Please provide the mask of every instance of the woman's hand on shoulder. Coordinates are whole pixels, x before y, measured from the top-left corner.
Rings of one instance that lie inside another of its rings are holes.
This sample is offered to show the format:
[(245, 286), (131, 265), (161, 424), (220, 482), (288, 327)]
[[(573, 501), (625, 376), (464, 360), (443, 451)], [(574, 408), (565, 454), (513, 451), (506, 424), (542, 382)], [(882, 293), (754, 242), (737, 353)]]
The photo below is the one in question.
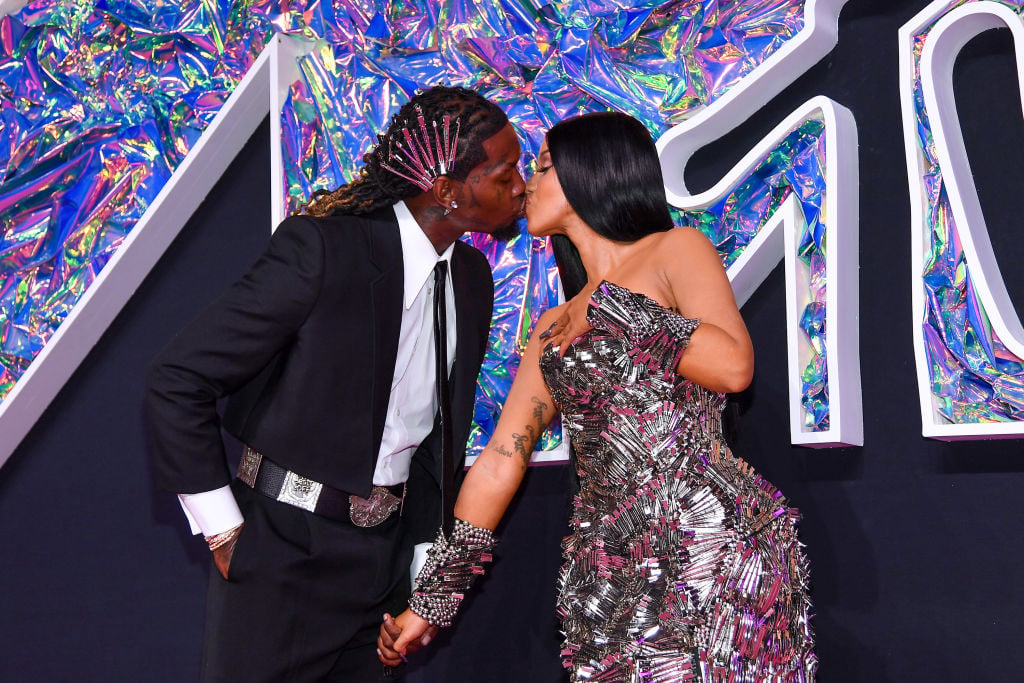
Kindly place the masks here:
[(542, 316), (537, 328), (542, 330), (540, 334), (545, 346), (550, 345), (557, 350), (559, 356), (563, 356), (570, 345), (592, 328), (588, 320), (587, 315), (591, 291), (585, 290), (569, 301), (548, 311), (553, 322), (547, 324), (542, 329), (542, 324), (546, 322)]

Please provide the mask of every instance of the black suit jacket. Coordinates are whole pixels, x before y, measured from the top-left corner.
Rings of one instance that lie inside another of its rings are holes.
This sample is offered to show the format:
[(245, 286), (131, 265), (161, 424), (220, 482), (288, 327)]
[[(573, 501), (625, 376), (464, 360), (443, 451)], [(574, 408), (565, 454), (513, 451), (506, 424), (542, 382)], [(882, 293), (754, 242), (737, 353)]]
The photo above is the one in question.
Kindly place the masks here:
[[(222, 427), (281, 466), (344, 491), (368, 497), (382, 436), (396, 359), (403, 298), (403, 262), (399, 232), (393, 209), (387, 208), (365, 216), (291, 217), (278, 226), (265, 253), (248, 272), (175, 337), (151, 364), (147, 377), (146, 410), (154, 441), (158, 486), (175, 494), (213, 490), (230, 482), (216, 405), (219, 398), (230, 396)], [(451, 263), (456, 308), (457, 344), (451, 383), (456, 472), (460, 472), (473, 409), (475, 382), (486, 346), (494, 291), (489, 265), (480, 252), (457, 241)], [(437, 481), (437, 428), (417, 451), (410, 476), (408, 509), (430, 521), (416, 534), (418, 542), (437, 528), (439, 515)]]

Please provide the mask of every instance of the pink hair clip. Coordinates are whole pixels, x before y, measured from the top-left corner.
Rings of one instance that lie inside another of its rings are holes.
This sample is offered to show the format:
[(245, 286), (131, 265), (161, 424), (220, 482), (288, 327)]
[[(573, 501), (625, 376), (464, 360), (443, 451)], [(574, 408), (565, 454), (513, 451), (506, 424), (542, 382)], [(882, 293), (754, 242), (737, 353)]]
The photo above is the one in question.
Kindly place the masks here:
[(415, 184), (424, 191), (431, 190), (437, 177), (448, 174), (452, 168), (458, 144), (461, 122), (457, 118), (454, 130), (450, 137), (450, 115), (445, 114), (440, 127), (435, 119), (429, 123), (434, 132), (431, 136), (421, 108), (416, 105), (417, 119), (415, 127), (408, 120), (400, 131), (394, 131), (387, 137), (381, 137), (376, 153), (382, 168)]

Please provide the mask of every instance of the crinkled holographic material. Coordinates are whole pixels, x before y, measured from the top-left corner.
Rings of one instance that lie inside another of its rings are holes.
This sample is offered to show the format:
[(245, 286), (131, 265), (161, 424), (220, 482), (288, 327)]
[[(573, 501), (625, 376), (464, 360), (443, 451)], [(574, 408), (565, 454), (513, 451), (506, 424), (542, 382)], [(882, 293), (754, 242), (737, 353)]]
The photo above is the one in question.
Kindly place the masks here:
[(808, 269), (808, 302), (803, 309), (799, 325), (809, 344), (811, 358), (801, 373), (802, 389), (801, 401), (804, 408), (804, 427), (811, 431), (821, 431), (829, 428), (829, 411), (826, 342), (826, 308), (825, 231), (823, 207), (825, 192), (825, 149), (824, 122), (817, 118), (806, 121), (784, 139), (754, 168), (750, 174), (714, 205), (703, 211), (676, 211), (676, 222), (701, 230), (715, 244), (727, 267), (735, 261), (750, 242), (787, 199), (794, 195), (802, 210), (803, 225), (798, 241), (797, 255)]
[[(291, 86), (282, 116), (286, 203), (294, 212), (314, 190), (332, 188), (353, 178), (360, 158), (376, 141), (376, 135), (416, 89), (439, 83), (475, 87), (506, 110), (522, 141), (527, 166), (535, 157), (547, 128), (563, 118), (584, 112), (613, 109), (636, 115), (656, 137), (722, 96), (803, 27), (803, 2), (781, 0), (773, 2), (556, 2), (538, 7), (532, 2), (505, 0), (499, 2), (335, 3), (331, 9), (311, 1), (286, 12), (274, 3), (256, 3), (279, 30), (324, 41), (299, 61), (301, 77)], [(465, 238), (487, 254), (494, 270), (496, 287), (494, 326), (480, 378), (469, 454), (479, 453), (492, 432), (528, 334), (540, 313), (557, 302), (557, 273), (547, 244), (524, 233), (504, 249), (477, 235)], [(811, 225), (820, 207), (823, 183), (816, 155), (800, 151), (815, 143), (801, 139), (765, 163), (774, 163), (780, 178), (752, 179), (737, 192), (756, 193), (761, 182), (774, 182), (780, 195), (799, 187)], [(824, 347), (824, 308), (809, 308), (803, 326), (821, 350), (804, 374), (810, 428), (828, 427)], [(715, 240), (729, 263), (765, 221), (771, 208), (748, 206), (740, 220), (726, 219), (724, 228), (748, 231), (734, 240)], [(820, 266), (820, 290), (808, 298), (823, 301), (824, 278)], [(557, 441), (547, 434), (540, 448), (552, 448)], [(810, 246), (806, 258), (817, 265)]]
[(572, 681), (652, 681), (674, 683), (693, 681), (813, 681), (816, 668), (808, 593), (809, 571), (797, 534), (798, 511), (788, 506), (782, 493), (731, 452), (722, 435), (721, 418), (725, 397), (679, 376), (675, 369), (700, 320), (688, 319), (648, 297), (605, 280), (592, 295), (586, 319), (594, 326), (560, 356), (551, 348), (542, 353), (541, 368), (571, 441), (581, 487), (574, 498), (570, 531), (564, 541), (557, 608), (565, 638), (561, 656)]
[(249, 13), (244, 2), (203, 0), (154, 4), (79, 0), (75, 2), (34, 2), (17, 15), (0, 18), (0, 162), (0, 207), (0, 400), (6, 395), (91, 284), (208, 125), (261, 50), (269, 30), (262, 19)]
[[(527, 160), (533, 159), (546, 129), (568, 115), (613, 108), (639, 117), (656, 137), (725, 94), (804, 26), (803, 0), (658, 2), (605, 0), (572, 0), (539, 5), (531, 0), (385, 2), (374, 0), (280, 2), (209, 0), (176, 3), (42, 0), (0, 21), (0, 161), (5, 169), (0, 205), (4, 229), (0, 252), (0, 396), (4, 397), (151, 202), (273, 32), (319, 40), (317, 48), (300, 62), (301, 78), (291, 86), (282, 116), (287, 206), (294, 211), (311, 192), (349, 180), (382, 127), (415, 89), (441, 82), (477, 88), (506, 109), (521, 138)], [(557, 301), (557, 277), (548, 246), (523, 234), (503, 252), (483, 238), (467, 238), (490, 255), (496, 280), (495, 323), (481, 380), (470, 452), (478, 452), (486, 441), (511, 382), (525, 338), (540, 312)], [(805, 327), (820, 331), (822, 317), (812, 310)], [(824, 402), (815, 419), (827, 414), (827, 398), (822, 394), (804, 403)], [(804, 385), (824, 386), (823, 369)]]
[[(1009, 351), (992, 329), (986, 312), (975, 291), (947, 194), (924, 101), (920, 69), (922, 51), (933, 23), (915, 36), (914, 61), (914, 103), (916, 115), (918, 149), (923, 159), (925, 171), (920, 181), (925, 189), (923, 213), (927, 222), (928, 250), (924, 260), (925, 318), (921, 321), (935, 407), (942, 417), (954, 424), (1017, 421), (1024, 419), (1024, 361)], [(1019, 2), (1000, 2), (1019, 13), (1024, 12)], [(970, 2), (949, 2), (948, 10)]]

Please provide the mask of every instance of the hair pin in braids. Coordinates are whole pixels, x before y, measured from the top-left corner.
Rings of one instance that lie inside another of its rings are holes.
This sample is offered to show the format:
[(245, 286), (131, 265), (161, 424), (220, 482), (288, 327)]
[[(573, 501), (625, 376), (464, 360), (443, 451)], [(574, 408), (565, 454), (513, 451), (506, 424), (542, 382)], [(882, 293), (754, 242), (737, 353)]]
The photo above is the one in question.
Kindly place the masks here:
[[(483, 143), (509, 123), (502, 110), (475, 91), (463, 88), (438, 85), (417, 93), (391, 122), (377, 144), (362, 157), (363, 167), (352, 181), (329, 192), (320, 192), (302, 208), (302, 213), (323, 217), (335, 214), (364, 215), (429, 190), (438, 175), (445, 175), (457, 180), (464, 180), (468, 172), (487, 158)], [(422, 127), (418, 124), (421, 116), (424, 120)], [(401, 162), (394, 157), (401, 154)], [(425, 157), (429, 150), (430, 160)]]
[(451, 115), (445, 114), (440, 127), (436, 119), (431, 121), (432, 139), (421, 107), (416, 105), (417, 120), (415, 126), (410, 120), (398, 131), (394, 131), (386, 137), (380, 136), (376, 155), (382, 168), (415, 184), (424, 191), (430, 190), (436, 178), (450, 172), (456, 153), (462, 120), (456, 119), (453, 132), (451, 128)]

